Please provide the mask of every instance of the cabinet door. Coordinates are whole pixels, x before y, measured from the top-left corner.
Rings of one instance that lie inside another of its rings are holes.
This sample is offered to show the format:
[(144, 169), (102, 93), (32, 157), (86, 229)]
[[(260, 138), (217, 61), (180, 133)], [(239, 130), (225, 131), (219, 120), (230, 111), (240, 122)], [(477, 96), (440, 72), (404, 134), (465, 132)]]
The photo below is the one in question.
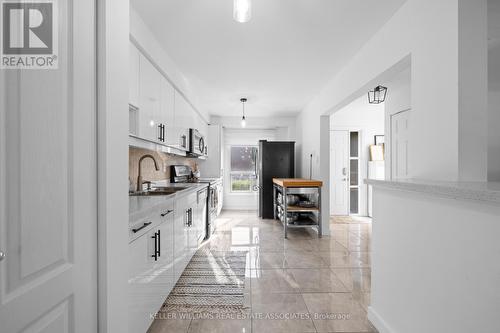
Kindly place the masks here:
[(140, 93), (139, 128), (139, 136), (142, 138), (153, 141), (159, 142), (160, 134), (160, 101), (161, 97), (160, 88), (161, 75), (157, 69), (142, 55), (140, 55)]
[(169, 145), (174, 146), (179, 143), (175, 129), (175, 104), (174, 99), (175, 89), (165, 77), (161, 76), (161, 87), (160, 118), (160, 122), (165, 125), (165, 144)]
[(155, 262), (152, 256), (154, 251), (154, 240), (153, 238), (156, 228), (133, 241), (129, 245), (129, 252), (128, 256), (129, 262), (129, 272), (128, 276), (129, 288), (129, 311), (128, 320), (130, 332), (146, 332), (152, 321), (149, 314), (158, 310), (158, 298), (155, 294), (155, 291), (150, 282), (154, 275), (154, 268)]
[(139, 92), (140, 70), (140, 53), (138, 49), (130, 42), (129, 51), (129, 104), (130, 104), (137, 108), (140, 108), (139, 101)]
[(195, 252), (196, 252), (197, 244), (197, 239), (196, 218), (196, 207), (190, 207), (191, 211), (192, 221), (188, 231), (188, 253), (190, 259)]
[(175, 209), (174, 236), (174, 280), (176, 282), (181, 275), (188, 262), (188, 237), (187, 214), (187, 209), (182, 199), (175, 202)]
[(197, 199), (195, 195), (194, 200), (189, 202), (189, 208), (191, 216), (190, 219), (190, 226), (188, 232), (188, 234), (189, 260), (197, 250), (201, 242), (200, 239), (200, 227), (199, 216), (197, 206)]
[(174, 219), (173, 210), (166, 207), (164, 212), (172, 211), (162, 218), (162, 223), (157, 227), (157, 231), (159, 239), (157, 244), (159, 251), (159, 255), (155, 270), (157, 273), (155, 279), (152, 281), (156, 292), (159, 296), (158, 310), (166, 299), (168, 295), (173, 288), (175, 282), (174, 263)]
[(199, 246), (206, 236), (207, 211), (207, 198), (206, 194), (202, 195), (199, 195), (197, 206), (197, 213), (196, 217), (198, 233), (198, 246)]
[(174, 135), (173, 143), (172, 145), (177, 148), (184, 150), (189, 150), (189, 104), (181, 94), (177, 91), (175, 91), (174, 96), (175, 105), (174, 120), (174, 127), (175, 127), (173, 135)]

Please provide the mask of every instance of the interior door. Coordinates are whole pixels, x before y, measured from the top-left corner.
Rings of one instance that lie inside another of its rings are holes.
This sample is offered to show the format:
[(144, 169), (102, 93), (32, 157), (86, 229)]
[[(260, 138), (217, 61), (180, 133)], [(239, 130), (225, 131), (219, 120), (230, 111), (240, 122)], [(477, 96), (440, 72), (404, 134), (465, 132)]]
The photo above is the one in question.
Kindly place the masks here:
[(408, 110), (395, 114), (391, 116), (391, 175), (392, 179), (404, 179), (409, 177), (408, 165), (409, 141), (409, 125), (411, 112)]
[(349, 211), (348, 193), (349, 189), (348, 177), (349, 149), (348, 151), (349, 139), (349, 131), (343, 131), (335, 130), (330, 132), (330, 138), (331, 142), (330, 147), (330, 166), (331, 170), (330, 175), (331, 199), (331, 215), (348, 215)]
[[(31, 14), (23, 16), (41, 23), (50, 16), (54, 19), (45, 21), (52, 26), (52, 39), (59, 46), (53, 51), (58, 61), (58, 68), (42, 69), (0, 69), (0, 252), (0, 332), (28, 332), (62, 333), (67, 332), (97, 332), (97, 291), (96, 116), (96, 61), (95, 0), (46, 1), (23, 4), (21, 10)], [(29, 7), (52, 2), (50, 9), (44, 5), (45, 10), (31, 12)], [(32, 36), (25, 42), (25, 47), (30, 47)], [(51, 29), (44, 25), (45, 33)]]

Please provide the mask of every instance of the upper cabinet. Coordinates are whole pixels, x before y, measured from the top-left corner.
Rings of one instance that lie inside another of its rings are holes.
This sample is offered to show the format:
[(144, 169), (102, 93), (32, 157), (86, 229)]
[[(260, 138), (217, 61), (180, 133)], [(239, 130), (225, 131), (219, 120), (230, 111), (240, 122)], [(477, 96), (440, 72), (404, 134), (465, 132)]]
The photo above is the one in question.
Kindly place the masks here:
[(161, 100), (160, 101), (160, 121), (164, 127), (165, 144), (172, 146), (176, 146), (178, 143), (176, 132), (175, 123), (175, 89), (165, 77), (161, 76), (160, 85)]
[(129, 59), (130, 63), (129, 68), (129, 103), (136, 108), (140, 108), (139, 101), (139, 97), (140, 59), (140, 53), (138, 49), (130, 42), (129, 51)]
[(223, 157), (224, 149), (224, 138), (223, 129), (221, 125), (207, 125), (207, 141), (208, 153), (209, 159), (200, 165), (201, 173), (206, 177), (220, 178), (223, 174), (224, 156)]
[(144, 56), (134, 44), (130, 43), (129, 94), (129, 113), (130, 133), (136, 137), (185, 151), (189, 151), (189, 129), (194, 128), (207, 136), (207, 125), (192, 106), (181, 93), (179, 93), (163, 74)]
[(192, 109), (190, 105), (184, 97), (176, 90), (175, 93), (175, 124), (177, 137), (178, 147), (180, 149), (188, 151), (189, 149), (189, 128), (192, 128), (192, 123), (193, 113)]
[(139, 137), (152, 141), (161, 142), (163, 132), (162, 129), (160, 106), (161, 94), (160, 90), (161, 78), (160, 72), (142, 55), (140, 55), (140, 74), (139, 101), (140, 105), (139, 112)]

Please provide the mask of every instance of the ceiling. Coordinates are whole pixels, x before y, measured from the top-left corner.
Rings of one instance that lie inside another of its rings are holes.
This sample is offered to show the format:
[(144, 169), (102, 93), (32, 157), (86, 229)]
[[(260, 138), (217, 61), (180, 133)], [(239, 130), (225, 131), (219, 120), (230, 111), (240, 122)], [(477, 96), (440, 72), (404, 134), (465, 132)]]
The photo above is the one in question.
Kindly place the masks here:
[(395, 12), (406, 0), (381, 0), (372, 5), (365, 0), (253, 0), (252, 20), (245, 24), (237, 23), (232, 19), (233, 0), (131, 0), (131, 4), (146, 23), (196, 91), (199, 101), (198, 107), (213, 115), (226, 116), (241, 116), (240, 97), (248, 97), (247, 116), (284, 116), (297, 114), (314, 97), (327, 82)]

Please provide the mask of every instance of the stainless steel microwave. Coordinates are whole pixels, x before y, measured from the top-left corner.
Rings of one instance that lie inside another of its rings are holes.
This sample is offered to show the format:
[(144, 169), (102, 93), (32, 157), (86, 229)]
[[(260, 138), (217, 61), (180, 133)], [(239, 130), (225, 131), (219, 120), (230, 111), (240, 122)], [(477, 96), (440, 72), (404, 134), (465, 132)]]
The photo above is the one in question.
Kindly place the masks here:
[(189, 147), (190, 147), (189, 151), (191, 155), (200, 156), (207, 156), (208, 152), (208, 148), (206, 144), (206, 139), (198, 130), (194, 129), (190, 129), (190, 143)]

